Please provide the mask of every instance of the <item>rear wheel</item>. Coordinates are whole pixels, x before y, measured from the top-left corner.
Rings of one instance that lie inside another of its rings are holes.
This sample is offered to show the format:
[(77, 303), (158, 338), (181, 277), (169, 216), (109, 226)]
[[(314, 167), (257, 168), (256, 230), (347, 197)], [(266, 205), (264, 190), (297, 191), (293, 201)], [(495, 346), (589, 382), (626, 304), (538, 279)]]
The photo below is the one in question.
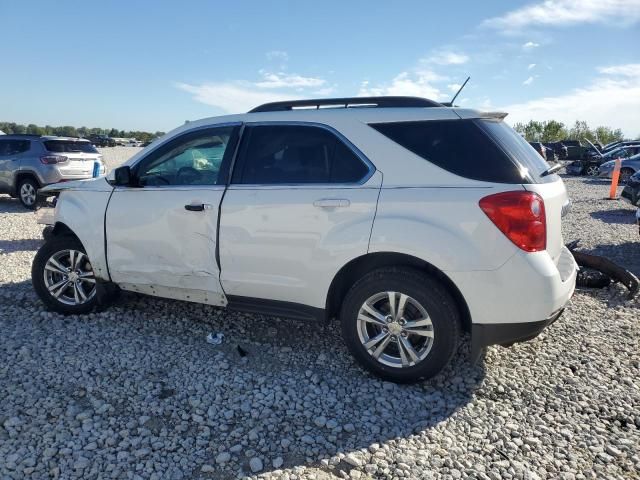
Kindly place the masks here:
[(63, 314), (74, 314), (89, 313), (97, 304), (97, 284), (91, 264), (82, 245), (75, 237), (66, 235), (50, 238), (40, 249), (37, 253), (32, 266), (32, 281), (35, 291), (46, 306), (50, 309)]
[(25, 208), (31, 209), (35, 209), (37, 202), (37, 191), (39, 186), (35, 180), (31, 178), (27, 177), (19, 182), (18, 189), (18, 197)]
[(383, 379), (400, 383), (410, 383), (433, 377), (445, 367), (453, 355), (460, 335), (459, 314), (453, 299), (442, 285), (429, 276), (411, 268), (383, 268), (367, 274), (352, 287), (344, 300), (340, 314), (343, 337), (350, 351), (362, 366)]

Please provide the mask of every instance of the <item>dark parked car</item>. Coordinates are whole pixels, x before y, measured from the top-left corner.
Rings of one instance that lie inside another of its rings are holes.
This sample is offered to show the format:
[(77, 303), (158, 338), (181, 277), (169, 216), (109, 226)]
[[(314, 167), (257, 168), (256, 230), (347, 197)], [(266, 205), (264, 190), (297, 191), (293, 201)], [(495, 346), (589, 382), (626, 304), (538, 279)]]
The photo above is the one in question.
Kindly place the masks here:
[(87, 138), (94, 146), (99, 147), (111, 147), (116, 146), (116, 142), (110, 137), (106, 135), (89, 135)]
[(563, 160), (567, 158), (568, 154), (568, 148), (560, 142), (548, 142), (543, 144), (548, 148), (551, 149), (558, 159)]
[(542, 157), (544, 159), (549, 162), (557, 162), (558, 158), (552, 149), (548, 147), (544, 144), (540, 142), (528, 142)]
[(615, 148), (600, 156), (587, 157), (580, 160), (577, 160), (567, 165), (566, 172), (573, 175), (578, 175), (599, 176), (599, 168), (603, 163), (620, 158), (624, 159), (640, 153), (640, 144), (635, 145), (626, 146)]
[(586, 152), (588, 147), (583, 145), (577, 140), (562, 140), (561, 142), (567, 149), (567, 155), (566, 160), (581, 160)]
[(640, 206), (640, 171), (638, 171), (628, 179), (624, 188), (621, 194), (621, 197), (635, 206)]

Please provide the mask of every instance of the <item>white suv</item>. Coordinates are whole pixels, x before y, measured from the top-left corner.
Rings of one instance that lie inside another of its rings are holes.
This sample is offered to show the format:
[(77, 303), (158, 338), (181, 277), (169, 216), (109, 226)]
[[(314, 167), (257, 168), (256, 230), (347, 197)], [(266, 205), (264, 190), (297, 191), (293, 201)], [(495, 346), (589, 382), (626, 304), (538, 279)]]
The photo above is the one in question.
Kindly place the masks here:
[(105, 178), (46, 187), (47, 192), (61, 191), (55, 210), (53, 235), (35, 256), (32, 275), (34, 288), (48, 308), (67, 314), (90, 312), (97, 303), (107, 303), (114, 286), (124, 290), (253, 312), (320, 321), (338, 317), (346, 345), (363, 367), (388, 380), (405, 383), (434, 376), (448, 363), (464, 330), (470, 332), (474, 359), (484, 346), (529, 340), (558, 318), (574, 290), (577, 266), (562, 241), (561, 216), (570, 203), (563, 182), (533, 149), (502, 120), (504, 115), (450, 107), (424, 99), (405, 96), (284, 102), (263, 105), (246, 114), (218, 117), (187, 123), (145, 149)]

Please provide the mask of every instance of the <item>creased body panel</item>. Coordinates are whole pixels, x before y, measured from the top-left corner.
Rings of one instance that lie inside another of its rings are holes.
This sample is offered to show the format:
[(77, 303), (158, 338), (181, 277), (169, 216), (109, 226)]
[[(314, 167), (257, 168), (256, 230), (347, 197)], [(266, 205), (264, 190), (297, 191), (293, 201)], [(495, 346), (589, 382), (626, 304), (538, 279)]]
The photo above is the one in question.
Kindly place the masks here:
[(104, 245), (104, 213), (111, 193), (110, 189), (98, 190), (85, 189), (83, 190), (65, 190), (61, 192), (55, 211), (54, 219), (55, 223), (62, 223), (72, 230), (80, 240), (84, 247), (91, 262), (96, 277), (105, 280), (109, 280)]
[[(196, 292), (212, 292), (211, 298), (218, 298), (217, 304), (224, 304), (219, 279), (219, 272), (215, 258), (218, 207), (224, 187), (192, 187), (188, 188), (122, 188), (115, 191), (110, 202), (106, 217), (108, 261), (112, 280), (118, 284), (137, 285), (139, 290), (144, 286), (167, 287)], [(209, 208), (202, 211), (187, 211), (185, 205), (205, 205)], [(187, 301), (186, 294), (178, 297)]]

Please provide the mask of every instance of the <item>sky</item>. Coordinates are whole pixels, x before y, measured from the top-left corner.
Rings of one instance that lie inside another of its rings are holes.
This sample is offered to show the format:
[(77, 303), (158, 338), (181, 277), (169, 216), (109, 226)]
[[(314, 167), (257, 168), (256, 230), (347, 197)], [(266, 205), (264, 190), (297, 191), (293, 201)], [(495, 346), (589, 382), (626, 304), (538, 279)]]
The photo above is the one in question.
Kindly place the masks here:
[(570, 125), (577, 119), (621, 129), (628, 137), (640, 136), (640, 0), (450, 1), (445, 2), (356, 0), (290, 1), (147, 1), (139, 0), (100, 2), (72, 1), (0, 1), (0, 121), (157, 131), (167, 131), (189, 120), (245, 111), (261, 103), (285, 99), (374, 95), (414, 95), (447, 102), (468, 75), (472, 78), (456, 101), (460, 106), (508, 112), (508, 122), (555, 119)]

